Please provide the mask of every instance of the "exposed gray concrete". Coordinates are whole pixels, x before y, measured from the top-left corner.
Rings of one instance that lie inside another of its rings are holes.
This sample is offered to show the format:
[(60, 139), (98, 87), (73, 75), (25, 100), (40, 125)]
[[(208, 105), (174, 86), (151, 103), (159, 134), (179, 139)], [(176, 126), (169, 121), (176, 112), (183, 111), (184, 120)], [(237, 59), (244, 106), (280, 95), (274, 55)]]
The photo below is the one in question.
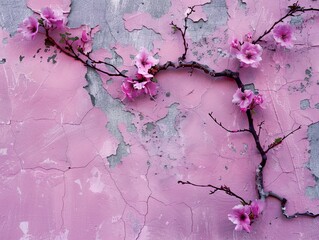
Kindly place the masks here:
[(168, 138), (175, 136), (178, 136), (178, 133), (175, 127), (176, 125), (176, 119), (179, 113), (178, 106), (180, 104), (175, 103), (170, 106), (168, 110), (168, 114), (163, 118), (159, 120), (156, 122), (160, 127), (161, 128), (165, 128), (165, 131), (163, 131), (165, 137)]
[(309, 108), (310, 108), (310, 103), (309, 99), (304, 99), (300, 101), (300, 109), (305, 110)]
[[(89, 25), (92, 27), (99, 25), (101, 30), (96, 36), (94, 42), (94, 48), (109, 48), (109, 46), (115, 43), (128, 44), (132, 45), (138, 50), (142, 45), (150, 50), (153, 48), (153, 40), (161, 39), (160, 35), (151, 30), (145, 28), (131, 32), (131, 33), (124, 29), (124, 22), (122, 18), (123, 15), (138, 11), (150, 13), (154, 18), (160, 17), (166, 13), (171, 5), (170, 0), (160, 0), (140, 1), (122, 0), (118, 1), (102, 0), (86, 1), (88, 0), (77, 0), (72, 2), (71, 12), (69, 16), (69, 27), (77, 27), (84, 23)], [(117, 15), (111, 14), (115, 12), (119, 13)]]
[(115, 155), (108, 157), (110, 167), (114, 167), (121, 162), (124, 156), (128, 155), (129, 151), (129, 146), (125, 143), (122, 135), (118, 128), (118, 123), (124, 123), (127, 127), (129, 132), (136, 132), (135, 126), (131, 123), (134, 115), (126, 111), (123, 103), (119, 100), (114, 98), (103, 88), (102, 81), (98, 73), (94, 71), (89, 69), (86, 78), (88, 82), (88, 86), (86, 88), (91, 97), (92, 102), (95, 106), (99, 108), (107, 115), (108, 121), (106, 126), (108, 130), (119, 142), (119, 144)]
[(311, 171), (317, 183), (314, 187), (308, 187), (307, 190), (307, 194), (312, 198), (319, 198), (319, 122), (315, 122), (317, 123), (311, 124), (308, 128), (308, 138), (310, 145), (310, 151), (309, 149), (310, 157), (308, 167)]
[[(217, 27), (222, 26), (226, 24), (228, 19), (226, 0), (215, 0), (210, 3), (203, 6), (203, 9), (207, 16), (207, 21), (205, 21), (201, 20), (195, 23), (191, 21), (188, 22), (190, 26), (188, 30), (189, 35), (193, 41), (198, 41), (202, 38), (211, 34)], [(209, 31), (206, 30), (209, 29)]]
[(18, 26), (27, 16), (32, 15), (32, 11), (26, 7), (26, 0), (0, 0), (0, 26), (8, 31), (11, 35), (15, 33), (18, 27)]

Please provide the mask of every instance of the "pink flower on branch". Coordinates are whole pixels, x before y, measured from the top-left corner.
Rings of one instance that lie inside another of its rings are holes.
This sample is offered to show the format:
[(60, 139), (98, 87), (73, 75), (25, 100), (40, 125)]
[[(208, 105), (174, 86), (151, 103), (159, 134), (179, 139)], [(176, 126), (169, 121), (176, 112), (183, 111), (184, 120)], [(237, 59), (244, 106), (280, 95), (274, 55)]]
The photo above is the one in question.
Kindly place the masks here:
[(28, 40), (33, 40), (38, 32), (39, 25), (38, 21), (35, 17), (31, 16), (27, 18), (19, 25), (18, 32), (22, 33), (23, 37)]
[(127, 78), (123, 82), (121, 87), (122, 91), (128, 99), (133, 100), (142, 94), (147, 94), (152, 97), (156, 95), (157, 91), (157, 84), (149, 79), (150, 78), (145, 78), (141, 75), (137, 74), (137, 79)]
[(91, 41), (92, 40), (90, 35), (86, 29), (85, 28), (82, 32), (81, 36), (81, 40), (83, 43), (87, 43)]
[(232, 213), (228, 215), (228, 219), (235, 224), (236, 224), (235, 230), (239, 230), (237, 231), (244, 230), (250, 233), (251, 227), (252, 226), (250, 226), (254, 220), (260, 216), (264, 208), (265, 203), (263, 200), (257, 199), (250, 203), (250, 205), (236, 205), (233, 209)]
[(254, 95), (254, 98), (252, 103), (250, 107), (250, 109), (252, 109), (256, 107), (256, 106), (260, 106), (261, 108), (265, 108), (264, 105), (264, 98), (262, 94), (256, 94), (258, 95)]
[(252, 201), (250, 205), (251, 214), (253, 219), (254, 219), (258, 218), (261, 214), (263, 210), (265, 205), (265, 201), (258, 199), (259, 200), (255, 199), (257, 200)]
[(246, 67), (250, 66), (254, 68), (257, 68), (259, 65), (261, 60), (262, 60), (261, 56), (262, 52), (263, 51), (261, 46), (258, 44), (253, 44), (249, 42), (245, 42), (241, 47), (241, 49), (236, 55), (237, 59), (239, 59), (241, 63), (241, 67)]
[(245, 37), (244, 38), (246, 42), (250, 42), (250, 44), (253, 40), (252, 33), (248, 32), (250, 33), (245, 34)]
[(83, 53), (85, 53), (85, 54), (92, 51), (92, 40), (91, 33), (87, 30), (89, 29), (84, 29), (82, 32), (80, 40), (81, 40), (81, 46), (80, 46), (82, 49)]
[(231, 50), (230, 51), (232, 55), (236, 55), (240, 52), (241, 46), (240, 41), (236, 38), (234, 39), (233, 39), (230, 45), (231, 46)]
[(138, 89), (136, 89), (136, 86), (134, 87), (135, 82), (134, 81), (132, 78), (126, 78), (122, 84), (121, 87), (122, 91), (125, 95), (125, 97), (131, 100), (132, 100), (137, 97), (141, 95), (142, 91)]
[(246, 206), (241, 205), (237, 205), (231, 210), (233, 210), (231, 214), (228, 214), (228, 219), (235, 224), (236, 224), (235, 230), (240, 231), (240, 230), (244, 230), (248, 232), (250, 232), (251, 228), (250, 223), (251, 225), (250, 216), (249, 218), (250, 211), (250, 207), (246, 205)]
[(142, 75), (146, 78), (150, 78), (154, 76), (148, 72), (151, 67), (155, 66), (159, 61), (149, 54), (149, 53), (145, 48), (141, 48), (140, 52), (139, 53), (135, 58), (135, 65), (136, 65), (138, 69), (138, 73)]
[(251, 110), (255, 108), (257, 106), (264, 108), (263, 105), (264, 100), (262, 95), (260, 94), (255, 95), (253, 91), (249, 90), (244, 90), (244, 92), (239, 88), (238, 88), (233, 96), (232, 102), (240, 107), (241, 111), (245, 112), (249, 109)]
[(293, 40), (295, 40), (293, 33), (292, 27), (288, 24), (280, 24), (282, 25), (277, 25), (273, 30), (273, 36), (276, 42), (280, 45), (289, 49), (293, 47)]
[(233, 103), (239, 106), (242, 112), (243, 111), (247, 111), (247, 109), (250, 109), (250, 106), (254, 99), (254, 93), (250, 90), (244, 90), (244, 92), (243, 93), (239, 87), (233, 96), (232, 104)]
[(58, 27), (56, 28), (61, 28), (65, 25), (65, 21), (66, 21), (63, 15), (63, 13), (61, 9), (54, 9), (54, 10), (49, 7), (48, 7), (41, 9), (41, 17), (43, 20), (44, 27), (49, 28)]

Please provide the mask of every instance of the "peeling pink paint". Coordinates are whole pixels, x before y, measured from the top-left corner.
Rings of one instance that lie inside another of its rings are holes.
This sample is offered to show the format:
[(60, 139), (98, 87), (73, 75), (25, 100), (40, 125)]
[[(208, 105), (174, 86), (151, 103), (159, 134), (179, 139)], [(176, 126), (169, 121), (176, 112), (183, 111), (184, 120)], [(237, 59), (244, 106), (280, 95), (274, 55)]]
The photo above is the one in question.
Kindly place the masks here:
[[(84, 80), (87, 68), (53, 49), (44, 52), (43, 37), (39, 36), (33, 42), (23, 41), (18, 34), (11, 38), (5, 30), (0, 30), (0, 57), (5, 58), (7, 63), (0, 65), (0, 153), (0, 235), (2, 240), (18, 239), (22, 240), (45, 239), (63, 240), (96, 239), (116, 240), (121, 239), (190, 239), (318, 239), (318, 219), (302, 218), (287, 221), (281, 214), (279, 202), (267, 198), (264, 214), (253, 224), (251, 234), (234, 231), (234, 225), (226, 218), (237, 201), (221, 192), (210, 196), (208, 190), (176, 184), (178, 180), (187, 180), (201, 184), (228, 185), (235, 192), (252, 201), (257, 196), (254, 179), (259, 158), (251, 137), (245, 134), (231, 135), (220, 128), (207, 116), (210, 111), (228, 128), (237, 129), (246, 127), (246, 117), (230, 102), (237, 86), (228, 79), (212, 79), (195, 71), (191, 75), (187, 70), (169, 71), (158, 74), (160, 89), (155, 100), (143, 97), (131, 102), (124, 100), (123, 112), (127, 111), (133, 114), (132, 123), (136, 129), (131, 131), (125, 121), (119, 121), (116, 126), (129, 150), (118, 166), (109, 168), (107, 158), (116, 154), (121, 140), (106, 126), (112, 120), (100, 109), (92, 106), (89, 95), (83, 87), (88, 83)], [(296, 32), (296, 45), (292, 50), (280, 49), (273, 51), (264, 50), (261, 67), (257, 69), (239, 69), (244, 83), (252, 83), (267, 97), (265, 110), (256, 109), (255, 118), (256, 123), (266, 120), (261, 139), (265, 146), (272, 143), (275, 138), (287, 133), (300, 124), (303, 128), (291, 136), (282, 144), (271, 151), (265, 173), (265, 187), (278, 193), (289, 200), (287, 207), (289, 213), (306, 211), (319, 212), (319, 201), (306, 195), (306, 187), (316, 184), (312, 174), (305, 166), (309, 159), (309, 143), (307, 139), (307, 126), (319, 120), (319, 110), (314, 107), (319, 102), (318, 33), (318, 14)], [(247, 8), (240, 9), (236, 1), (227, 0), (227, 9), (230, 16), (226, 25), (218, 28), (213, 32), (207, 28), (207, 40), (191, 44), (187, 59), (191, 59), (203, 54), (201, 61), (218, 70), (228, 68), (237, 70), (238, 61), (219, 54), (218, 47), (227, 53), (232, 36), (243, 37), (247, 32), (256, 30), (255, 36), (261, 34), (269, 25), (283, 14), (288, 1), (245, 1)], [(135, 12), (123, 15), (123, 24), (128, 32), (146, 27), (161, 35), (162, 40), (154, 42), (153, 52), (158, 54), (162, 63), (168, 60), (176, 60), (183, 51), (180, 34), (172, 34), (169, 24), (172, 20), (180, 25), (188, 6), (210, 2), (190, 0), (186, 1), (173, 1), (169, 12), (157, 20), (145, 12)], [(123, 68), (133, 74), (136, 70), (129, 55), (136, 55), (139, 49), (117, 43), (114, 50), (123, 58)], [(70, 1), (55, 0), (49, 1), (28, 0), (28, 6), (37, 12), (44, 6), (59, 6), (66, 13), (70, 11)], [(108, 77), (102, 76), (103, 86), (114, 99), (124, 99), (120, 89), (121, 79), (106, 83)], [(93, 56), (101, 59), (112, 56), (110, 51), (98, 49)], [(193, 19), (208, 21), (205, 13), (200, 6)], [(305, 83), (305, 71), (311, 67), (309, 85)], [(309, 100), (310, 107), (301, 108), (300, 104), (303, 99)], [(306, 6), (318, 3), (308, 0), (301, 3)], [(302, 15), (308, 20), (315, 14)], [(214, 42), (212, 37), (219, 38), (221, 42)], [(56, 53), (56, 64), (51, 60)], [(8, 43), (1, 42), (7, 37)]]

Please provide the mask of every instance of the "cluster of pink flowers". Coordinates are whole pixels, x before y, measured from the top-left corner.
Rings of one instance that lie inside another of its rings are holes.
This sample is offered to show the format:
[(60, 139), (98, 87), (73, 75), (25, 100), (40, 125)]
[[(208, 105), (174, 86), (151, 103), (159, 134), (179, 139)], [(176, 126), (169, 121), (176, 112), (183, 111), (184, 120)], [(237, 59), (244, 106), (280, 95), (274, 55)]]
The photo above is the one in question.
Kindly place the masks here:
[(43, 21), (43, 24), (46, 29), (59, 28), (60, 28), (64, 27), (66, 23), (66, 19), (63, 15), (63, 11), (60, 9), (52, 9), (49, 7), (47, 7), (42, 9), (40, 14)]
[(249, 67), (257, 68), (259, 65), (261, 60), (262, 60), (261, 56), (263, 51), (262, 47), (258, 44), (253, 44), (252, 41), (252, 35), (249, 33), (245, 35), (244, 41), (242, 44), (236, 37), (231, 43), (231, 52), (240, 62), (240, 66), (243, 67)]
[(25, 39), (29, 40), (33, 40), (38, 32), (39, 28), (39, 23), (37, 19), (35, 17), (31, 16), (24, 19), (24, 21), (19, 25), (18, 32), (20, 32), (22, 34)]
[[(240, 62), (240, 67), (246, 67), (250, 66), (251, 67), (256, 68), (260, 65), (260, 61), (262, 60), (261, 56), (263, 51), (262, 47), (259, 44), (253, 43), (252, 35), (253, 34), (249, 33), (245, 35), (243, 43), (236, 38), (232, 40), (231, 45), (231, 54), (237, 58)], [(280, 24), (275, 26), (272, 32), (275, 42), (281, 46), (289, 49), (293, 47), (293, 41), (295, 38), (293, 35), (293, 31), (291, 25), (287, 24)]]
[(264, 208), (265, 202), (261, 200), (254, 200), (248, 205), (237, 205), (232, 209), (232, 213), (228, 214), (228, 219), (235, 224), (236, 224), (235, 229), (235, 230), (239, 231), (244, 230), (248, 232), (252, 231), (251, 230), (251, 225), (254, 220), (259, 217), (262, 212)]
[(122, 84), (122, 91), (128, 99), (132, 100), (137, 97), (144, 93), (150, 95), (151, 97), (156, 95), (157, 91), (157, 86), (153, 74), (149, 72), (151, 68), (158, 64), (159, 60), (155, 59), (145, 48), (142, 48), (139, 53), (135, 58), (135, 64), (137, 68), (137, 72), (135, 78), (126, 78)]
[(71, 34), (66, 30), (70, 30), (66, 26), (67, 19), (63, 15), (63, 11), (60, 9), (53, 9), (49, 7), (41, 9), (40, 16), (38, 19), (33, 16), (27, 17), (19, 26), (18, 31), (22, 34), (25, 39), (29, 40), (33, 40), (38, 33), (42, 28), (42, 34), (49, 30), (58, 30), (62, 38), (60, 43), (64, 43), (69, 40), (73, 44), (79, 48), (76, 48), (86, 54), (92, 50), (92, 43), (91, 30), (86, 26), (82, 31), (81, 36), (77, 37), (72, 37)]
[(38, 32), (39, 30), (39, 26), (41, 26), (45, 28), (46, 29), (53, 29), (58, 28), (60, 29), (64, 27), (66, 22), (66, 18), (63, 15), (63, 14), (62, 10), (58, 9), (52, 9), (48, 7), (42, 9), (40, 15), (41, 19), (38, 19), (33, 16), (27, 17), (19, 26), (18, 31), (22, 34), (25, 39), (29, 40), (33, 40)]
[(256, 106), (260, 106), (263, 107), (263, 104), (264, 100), (262, 95), (260, 94), (254, 94), (254, 92), (250, 90), (245, 90), (243, 91), (239, 88), (238, 88), (233, 96), (232, 103), (233, 103), (239, 106), (241, 111), (245, 112), (249, 109), (251, 110), (255, 108)]
[(289, 49), (293, 47), (293, 40), (295, 40), (295, 38), (293, 35), (293, 31), (291, 25), (287, 24), (282, 24), (275, 26), (275, 28), (273, 30), (273, 36), (276, 42), (281, 46)]

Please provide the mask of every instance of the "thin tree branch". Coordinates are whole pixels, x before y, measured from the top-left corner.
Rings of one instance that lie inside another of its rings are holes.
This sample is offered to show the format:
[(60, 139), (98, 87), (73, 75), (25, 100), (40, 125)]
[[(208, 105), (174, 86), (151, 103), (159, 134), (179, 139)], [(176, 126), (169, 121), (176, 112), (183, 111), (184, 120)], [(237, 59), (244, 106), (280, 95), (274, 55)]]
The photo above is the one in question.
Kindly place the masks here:
[(236, 133), (245, 132), (249, 132), (249, 129), (244, 129), (234, 130), (230, 130), (223, 126), (221, 122), (217, 122), (219, 121), (212, 115), (214, 113), (210, 112), (212, 113), (209, 113), (209, 115), (217, 125), (218, 125), (226, 131), (230, 133)]
[(286, 209), (287, 199), (282, 197), (277, 194), (276, 194), (273, 192), (268, 192), (268, 197), (271, 197), (277, 199), (281, 204), (281, 211), (284, 216), (288, 219), (293, 219), (299, 217), (297, 216), (301, 216), (315, 218), (319, 216), (319, 214), (315, 214), (311, 212), (308, 211), (300, 213), (301, 212), (297, 212), (291, 215), (287, 214)]
[(229, 195), (234, 197), (240, 200), (243, 204), (248, 205), (250, 204), (241, 197), (230, 190), (230, 188), (225, 185), (220, 186), (222, 187), (217, 187), (213, 185), (210, 184), (206, 185), (196, 184), (192, 183), (189, 181), (178, 181), (178, 184), (189, 185), (191, 185), (197, 187), (207, 188), (211, 188), (215, 189), (209, 194), (212, 194), (218, 191), (222, 191)]
[(228, 69), (223, 70), (225, 71), (217, 72), (208, 66), (204, 64), (199, 63), (195, 61), (183, 62), (174, 63), (174, 62), (169, 61), (161, 65), (157, 65), (152, 68), (151, 71), (152, 74), (155, 74), (161, 71), (164, 71), (170, 68), (177, 69), (184, 68), (197, 69), (212, 77), (225, 77), (233, 79), (236, 83), (238, 87), (239, 88), (243, 88), (243, 84), (241, 80), (240, 81), (239, 73)]
[(270, 144), (265, 152), (266, 153), (270, 150), (282, 143), (284, 139), (285, 139), (291, 135), (295, 132), (301, 129), (301, 124), (299, 127), (293, 130), (289, 133), (286, 135), (285, 135), (282, 137), (275, 139), (275, 141), (271, 144)]
[(266, 122), (264, 121), (263, 121), (257, 125), (258, 127), (258, 132), (257, 136), (260, 137), (260, 132), (261, 134), (262, 125)]
[[(124, 74), (122, 74), (118, 69), (118, 73), (112, 73), (108, 72), (96, 67), (94, 64), (91, 64), (87, 61), (79, 57), (79, 55), (77, 55), (74, 49), (70, 43), (66, 42), (67, 47), (68, 45), (68, 50), (59, 45), (54, 39), (54, 38), (51, 37), (48, 29), (45, 29), (45, 35), (48, 41), (54, 46), (66, 55), (72, 58), (77, 61), (80, 61), (83, 65), (91, 68), (97, 71), (105, 74), (109, 76), (115, 76), (128, 77)], [(108, 65), (112, 66), (115, 69), (117, 69), (116, 67), (110, 64)]]
[(282, 21), (288, 17), (293, 16), (294, 16), (295, 13), (302, 12), (302, 13), (310, 11), (319, 11), (319, 9), (315, 8), (304, 8), (299, 6), (298, 3), (298, 1), (291, 6), (289, 6), (289, 10), (287, 14), (282, 17), (277, 21), (267, 30), (256, 40), (251, 43), (255, 44), (259, 42), (268, 34), (273, 30), (276, 25), (282, 22), (284, 22)]

